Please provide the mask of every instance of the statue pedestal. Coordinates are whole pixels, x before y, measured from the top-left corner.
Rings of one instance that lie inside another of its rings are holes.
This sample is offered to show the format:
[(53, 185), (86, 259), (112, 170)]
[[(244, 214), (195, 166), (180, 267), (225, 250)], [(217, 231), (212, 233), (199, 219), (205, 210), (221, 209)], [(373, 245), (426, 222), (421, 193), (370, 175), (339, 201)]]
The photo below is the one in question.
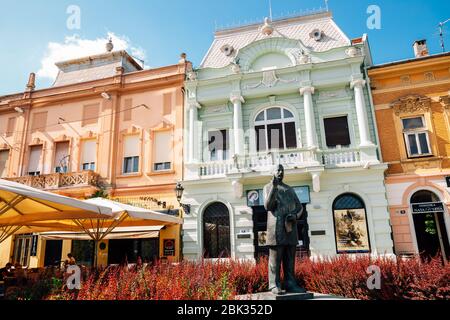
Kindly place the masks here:
[(282, 301), (303, 300), (309, 300), (314, 299), (314, 294), (309, 292), (305, 293), (286, 293), (282, 295), (276, 295), (271, 292), (265, 292), (261, 293), (258, 293), (249, 295), (245, 295), (239, 296), (238, 300), (278, 300)]

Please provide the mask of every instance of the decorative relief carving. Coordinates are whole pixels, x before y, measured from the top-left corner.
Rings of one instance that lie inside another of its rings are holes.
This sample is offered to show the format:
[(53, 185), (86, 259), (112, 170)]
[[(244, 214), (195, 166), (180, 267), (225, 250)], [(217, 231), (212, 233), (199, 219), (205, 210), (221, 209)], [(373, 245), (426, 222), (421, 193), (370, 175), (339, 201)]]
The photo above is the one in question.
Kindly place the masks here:
[(432, 72), (428, 72), (424, 74), (425, 81), (434, 81), (435, 79), (434, 73)]
[(404, 75), (400, 77), (400, 80), (402, 84), (406, 85), (411, 83), (411, 80), (409, 75)]
[(229, 112), (229, 109), (227, 105), (223, 105), (219, 106), (216, 106), (205, 108), (204, 114), (219, 114)]
[(296, 82), (299, 80), (296, 78), (289, 80), (280, 79), (276, 74), (275, 70), (270, 70), (268, 71), (264, 71), (262, 80), (258, 83), (253, 85), (248, 85), (247, 84), (246, 89), (254, 89), (259, 87), (262, 86), (267, 88), (271, 88), (277, 85), (278, 82), (287, 83), (291, 83)]
[(431, 107), (431, 99), (427, 97), (415, 95), (411, 95), (399, 99), (394, 102), (391, 106), (392, 106), (396, 115), (399, 115), (403, 113), (412, 113), (420, 111), (421, 112), (428, 112)]
[(449, 91), (449, 95), (445, 96), (441, 96), (439, 100), (443, 105), (446, 110), (450, 110), (450, 93)]
[(319, 98), (320, 100), (324, 100), (338, 98), (343, 98), (347, 97), (347, 91), (344, 89), (339, 89), (341, 90), (327, 91), (320, 91), (319, 94)]
[(348, 48), (345, 52), (347, 55), (347, 56), (351, 57), (355, 57), (361, 55), (361, 50), (359, 48), (353, 47)]

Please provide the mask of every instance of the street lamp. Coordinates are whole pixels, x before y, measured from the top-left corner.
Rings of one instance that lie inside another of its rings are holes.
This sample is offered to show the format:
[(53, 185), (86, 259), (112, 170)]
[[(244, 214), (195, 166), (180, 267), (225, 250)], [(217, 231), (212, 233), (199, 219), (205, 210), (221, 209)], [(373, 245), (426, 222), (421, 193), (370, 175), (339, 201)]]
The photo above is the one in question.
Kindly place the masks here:
[(181, 202), (184, 191), (184, 187), (182, 186), (181, 182), (177, 182), (175, 189), (176, 198), (180, 205), (183, 209), (186, 214), (190, 214), (190, 205), (188, 204), (184, 204)]

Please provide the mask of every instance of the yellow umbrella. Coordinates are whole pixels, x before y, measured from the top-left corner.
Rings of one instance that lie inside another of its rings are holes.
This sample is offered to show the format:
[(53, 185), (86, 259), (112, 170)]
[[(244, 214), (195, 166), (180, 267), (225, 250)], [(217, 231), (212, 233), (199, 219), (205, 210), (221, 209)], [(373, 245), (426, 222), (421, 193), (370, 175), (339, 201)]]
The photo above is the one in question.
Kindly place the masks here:
[(22, 227), (29, 226), (38, 221), (45, 221), (48, 225), (44, 227), (50, 229), (52, 224), (59, 223), (64, 220), (71, 221), (74, 219), (96, 219), (98, 220), (110, 218), (112, 214), (111, 208), (100, 206), (75, 199), (40, 190), (20, 184), (0, 179), (0, 243), (13, 234), (18, 232)]

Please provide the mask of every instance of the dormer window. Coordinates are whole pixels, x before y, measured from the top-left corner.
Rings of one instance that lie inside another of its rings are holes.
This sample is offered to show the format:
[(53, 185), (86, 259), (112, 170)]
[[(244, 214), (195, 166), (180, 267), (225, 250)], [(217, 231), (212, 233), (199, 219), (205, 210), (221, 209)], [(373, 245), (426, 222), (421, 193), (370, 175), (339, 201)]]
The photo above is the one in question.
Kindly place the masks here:
[(278, 150), (293, 149), (297, 148), (297, 140), (295, 120), (294, 115), (288, 109), (279, 107), (272, 107), (262, 111), (255, 117), (255, 124), (257, 151), (259, 152), (273, 150)]
[(428, 131), (426, 127), (425, 120), (423, 116), (418, 116), (420, 117), (404, 118), (402, 120), (403, 130), (404, 134), (405, 142), (409, 158), (410, 157), (416, 157), (429, 156), (431, 155), (431, 151)]

